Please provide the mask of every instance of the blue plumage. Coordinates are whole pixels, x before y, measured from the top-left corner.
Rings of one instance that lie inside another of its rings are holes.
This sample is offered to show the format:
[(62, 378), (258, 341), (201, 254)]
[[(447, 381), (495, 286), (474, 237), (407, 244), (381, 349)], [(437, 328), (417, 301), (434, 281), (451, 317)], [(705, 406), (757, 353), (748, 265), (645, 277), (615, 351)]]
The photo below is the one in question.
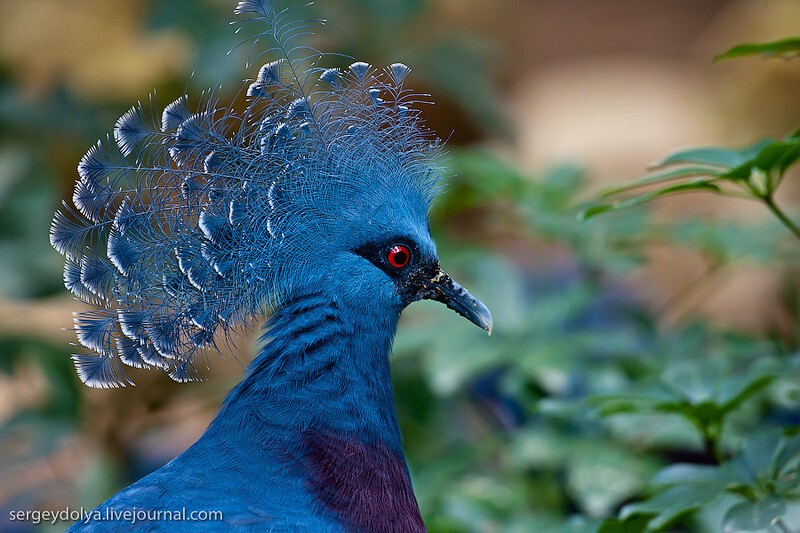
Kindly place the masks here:
[[(132, 384), (125, 367), (159, 369), (177, 381), (195, 380), (195, 361), (235, 327), (269, 316), (264, 347), (205, 435), (186, 453), (109, 500), (101, 508), (161, 509), (204, 502), (225, 512), (224, 522), (182, 525), (189, 530), (251, 527), (255, 530), (364, 531), (418, 531), (423, 529), (405, 465), (390, 387), (388, 357), (401, 310), (422, 297), (440, 301), (491, 332), (489, 311), (441, 270), (427, 226), (427, 212), (438, 188), (440, 143), (423, 125), (416, 105), (421, 97), (404, 88), (410, 69), (399, 62), (381, 70), (359, 61), (344, 69), (319, 69), (320, 54), (295, 58), (294, 39), (305, 31), (292, 9), (280, 9), (267, 0), (244, 0), (235, 11), (268, 28), (253, 40), (272, 39), (279, 59), (266, 63), (247, 87), (247, 108), (238, 113), (209, 94), (193, 109), (186, 95), (165, 107), (159, 118), (139, 103), (117, 120), (112, 137), (100, 141), (80, 160), (73, 204), (56, 213), (51, 230), (51, 244), (66, 257), (64, 284), (78, 298), (93, 307), (75, 315), (76, 337), (89, 352), (72, 356), (79, 376), (90, 387), (116, 387)], [(87, 522), (80, 527), (102, 529), (108, 524)], [(177, 525), (153, 523), (152, 527), (173, 530)]]

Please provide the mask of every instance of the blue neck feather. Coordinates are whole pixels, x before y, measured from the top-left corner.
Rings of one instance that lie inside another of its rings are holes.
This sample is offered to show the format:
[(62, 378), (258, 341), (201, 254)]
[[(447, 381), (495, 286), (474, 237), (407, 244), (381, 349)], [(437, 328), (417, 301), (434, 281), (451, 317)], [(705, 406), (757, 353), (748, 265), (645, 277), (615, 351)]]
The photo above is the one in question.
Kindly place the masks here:
[(386, 531), (416, 533), (425, 531), (402, 452), (402, 439), (396, 417), (390, 379), (389, 354), (400, 311), (390, 306), (375, 306), (369, 312), (355, 311), (328, 294), (314, 293), (288, 303), (271, 319), (265, 336), (269, 339), (241, 384), (230, 393), (220, 413), (198, 445), (212, 447), (217, 454), (220, 441), (236, 449), (235, 457), (245, 457), (246, 468), (238, 468), (240, 484), (264, 489), (255, 491), (263, 498), (282, 501), (283, 508), (305, 509), (310, 513), (321, 513), (315, 526), (321, 532), (329, 519), (347, 531), (359, 532)]
[(381, 442), (401, 454), (401, 437), (396, 418), (390, 379), (389, 356), (399, 314), (396, 310), (375, 305), (367, 315), (354, 312), (324, 293), (314, 293), (289, 301), (270, 321), (264, 335), (265, 345), (250, 367), (244, 380), (229, 395), (214, 425), (241, 425), (254, 432), (265, 431), (265, 439), (273, 440), (281, 433), (293, 438), (303, 428), (315, 428), (343, 437), (359, 439), (366, 442)]

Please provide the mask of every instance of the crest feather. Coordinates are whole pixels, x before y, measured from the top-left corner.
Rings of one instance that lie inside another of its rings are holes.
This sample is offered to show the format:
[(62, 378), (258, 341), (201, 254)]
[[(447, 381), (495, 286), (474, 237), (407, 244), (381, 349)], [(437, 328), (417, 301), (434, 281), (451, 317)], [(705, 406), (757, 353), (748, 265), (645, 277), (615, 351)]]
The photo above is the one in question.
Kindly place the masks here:
[(378, 203), (400, 191), (410, 191), (427, 207), (435, 193), (439, 169), (433, 162), (441, 144), (424, 126), (415, 107), (422, 97), (402, 88), (409, 69), (398, 62), (381, 71), (364, 62), (354, 62), (347, 70), (317, 68), (323, 56), (293, 57), (304, 48), (293, 43), (307, 29), (289, 17), (294, 9), (276, 9), (273, 1), (242, 0), (235, 11), (268, 28), (252, 38), (253, 43), (271, 39), (277, 59), (264, 64), (247, 88), (247, 106), (241, 113), (217, 101), (215, 92), (208, 93), (193, 109), (184, 94), (155, 115), (138, 103), (117, 120), (112, 136), (98, 142), (80, 159), (73, 203), (55, 214), (50, 233), (52, 246), (66, 257), (64, 283), (75, 296), (93, 307), (74, 318), (78, 341), (92, 353), (72, 356), (80, 378), (91, 387), (116, 387), (131, 384), (123, 367), (160, 369), (179, 382), (198, 379), (194, 366), (200, 352), (237, 326), (249, 324), (291, 297), (312, 259), (310, 251), (324, 249), (352, 224), (360, 223)]

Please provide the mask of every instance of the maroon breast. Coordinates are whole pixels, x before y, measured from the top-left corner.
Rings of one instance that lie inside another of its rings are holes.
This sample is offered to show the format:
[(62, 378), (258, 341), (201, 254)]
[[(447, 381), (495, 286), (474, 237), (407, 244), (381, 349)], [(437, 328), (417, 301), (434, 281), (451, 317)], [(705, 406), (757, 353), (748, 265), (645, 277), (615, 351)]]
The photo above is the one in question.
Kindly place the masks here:
[(304, 434), (307, 466), (310, 474), (310, 488), (323, 506), (337, 517), (349, 532), (376, 532), (417, 533), (426, 531), (412, 489), (406, 466), (402, 457), (382, 444), (370, 444), (342, 439), (319, 431), (309, 431)]

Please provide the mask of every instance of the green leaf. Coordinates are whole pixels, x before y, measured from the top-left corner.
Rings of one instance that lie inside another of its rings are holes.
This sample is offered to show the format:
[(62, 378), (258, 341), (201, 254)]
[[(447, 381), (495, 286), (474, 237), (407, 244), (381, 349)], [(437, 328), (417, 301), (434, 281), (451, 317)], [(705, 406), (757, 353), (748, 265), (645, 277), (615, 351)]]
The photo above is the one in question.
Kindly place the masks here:
[(613, 518), (606, 519), (598, 530), (598, 533), (643, 533), (647, 531), (647, 526), (652, 515), (634, 515), (625, 519)]
[(601, 416), (608, 416), (626, 413), (648, 413), (656, 410), (661, 401), (656, 398), (640, 394), (597, 395), (591, 398), (586, 402), (591, 405), (597, 406), (597, 413)]
[(654, 467), (654, 462), (645, 456), (632, 456), (628, 450), (599, 442), (586, 441), (572, 448), (571, 457), (567, 464), (566, 489), (587, 515), (597, 517), (606, 516), (615, 506), (637, 494), (644, 486)]
[(743, 501), (732, 506), (727, 512), (723, 520), (723, 533), (734, 533), (758, 531), (768, 531), (770, 526), (777, 519), (783, 516), (786, 510), (786, 504), (777, 498), (771, 497), (757, 502)]
[[(781, 475), (782, 471), (788, 467), (796, 466), (800, 461), (800, 435), (796, 435), (789, 437), (784, 437), (776, 448), (771, 464), (771, 475), (776, 476)], [(795, 481), (800, 484), (800, 479)]]
[[(708, 178), (700, 178), (689, 182), (677, 184), (669, 186), (631, 198), (630, 200), (637, 200), (629, 204), (632, 205), (648, 201), (664, 196), (685, 192), (700, 190), (706, 190), (714, 192), (721, 192), (720, 187), (714, 183), (714, 179)], [(629, 201), (625, 201), (620, 204), (627, 204)]]
[(746, 400), (769, 385), (776, 377), (771, 374), (762, 374), (764, 375), (748, 376), (733, 378), (719, 392), (718, 397), (723, 403), (721, 407), (726, 413), (735, 409)]
[(659, 486), (680, 485), (684, 486), (693, 485), (704, 485), (714, 487), (721, 491), (730, 484), (740, 483), (742, 479), (733, 466), (728, 463), (720, 466), (688, 464), (674, 464), (663, 469), (653, 478), (653, 484)]
[(722, 189), (714, 183), (715, 178), (700, 178), (685, 183), (681, 183), (664, 187), (660, 189), (639, 194), (611, 204), (604, 204), (595, 206), (582, 211), (579, 217), (585, 219), (606, 211), (626, 209), (646, 203), (661, 197), (687, 192), (698, 191), (704, 190), (716, 193), (720, 193)]
[(753, 166), (751, 161), (748, 161), (740, 165), (735, 166), (726, 172), (719, 174), (719, 178), (729, 180), (735, 182), (745, 182), (750, 178), (753, 170)]
[(660, 380), (676, 399), (691, 406), (713, 405), (722, 412), (727, 412), (737, 407), (743, 402), (766, 387), (774, 378), (774, 370), (767, 364), (760, 365), (754, 364), (747, 373), (733, 371), (732, 362), (723, 358), (713, 358), (706, 360), (692, 360), (674, 364), (665, 370)]
[(719, 54), (714, 57), (714, 62), (719, 62), (735, 58), (753, 55), (763, 55), (769, 57), (781, 56), (787, 58), (797, 56), (800, 52), (800, 38), (789, 38), (762, 43), (747, 43), (738, 45), (723, 53)]
[(624, 506), (620, 513), (620, 517), (624, 519), (641, 514), (654, 516), (649, 523), (649, 528), (657, 530), (665, 527), (681, 516), (695, 511), (721, 496), (715, 485), (689, 485), (687, 486), (672, 486), (664, 490), (660, 491), (651, 498), (647, 500)]
[(777, 172), (781, 174), (793, 163), (800, 157), (800, 139), (785, 141), (774, 141), (763, 147), (752, 161), (752, 165), (767, 172)]
[(667, 170), (646, 175), (640, 178), (628, 181), (620, 185), (605, 189), (600, 192), (599, 197), (605, 198), (634, 189), (650, 185), (654, 185), (679, 179), (701, 176), (717, 176), (721, 170), (712, 166), (682, 166), (680, 167)]
[(571, 451), (571, 439), (566, 436), (548, 428), (528, 427), (518, 432), (511, 441), (508, 451), (508, 458), (509, 464), (516, 468), (525, 469), (533, 467), (544, 470), (550, 469), (554, 470), (562, 465), (567, 459)]
[(671, 153), (653, 167), (656, 168), (677, 164), (687, 164), (706, 165), (723, 169), (728, 169), (739, 165), (756, 155), (769, 140), (761, 140), (751, 145), (739, 149), (735, 149), (713, 146), (690, 148)]
[(617, 208), (612, 204), (596, 204), (584, 209), (580, 211), (576, 217), (578, 221), (585, 221), (593, 217), (603, 213), (609, 211), (615, 210)]
[(774, 427), (772, 428), (766, 428), (749, 436), (744, 443), (742, 451), (738, 459), (742, 466), (742, 469), (752, 477), (754, 482), (760, 479), (764, 479), (772, 477), (774, 473), (773, 463), (780, 444), (782, 440), (782, 432), (780, 428)]
[(691, 148), (672, 153), (654, 167), (656, 168), (679, 163), (690, 164), (708, 165), (721, 168), (733, 168), (755, 158), (762, 149), (775, 141), (773, 138), (767, 137), (755, 141), (749, 145), (738, 148), (728, 148), (713, 146)]

